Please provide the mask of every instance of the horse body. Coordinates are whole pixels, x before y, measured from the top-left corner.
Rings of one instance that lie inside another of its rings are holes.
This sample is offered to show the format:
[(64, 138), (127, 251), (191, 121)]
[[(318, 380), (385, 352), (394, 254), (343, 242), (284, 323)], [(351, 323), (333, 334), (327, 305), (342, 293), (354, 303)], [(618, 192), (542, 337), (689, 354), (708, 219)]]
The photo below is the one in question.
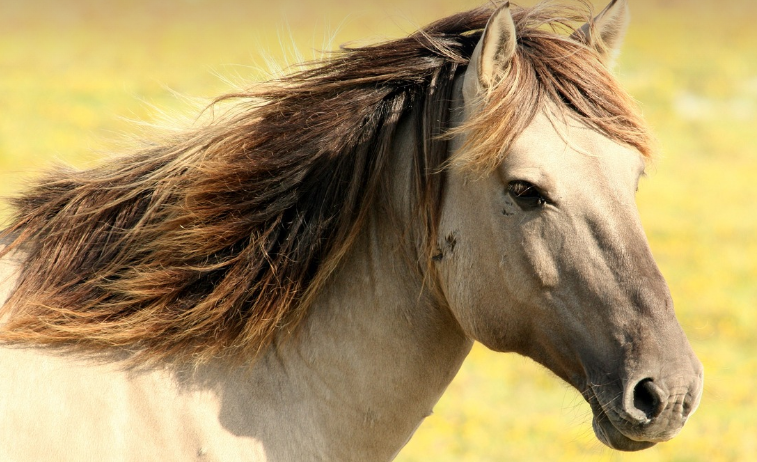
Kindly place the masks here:
[[(434, 226), (418, 222), (424, 204), (417, 180), (419, 146), (430, 141), (417, 136), (417, 106), (397, 120), (377, 195), (366, 209), (358, 232), (297, 325), (284, 324), (272, 343), (246, 365), (227, 357), (193, 363), (162, 361), (133, 365), (129, 348), (81, 349), (69, 344), (54, 349), (16, 341), (0, 348), (0, 459), (17, 461), (72, 460), (244, 460), (267, 461), (312, 460), (391, 460), (434, 406), (476, 340), (497, 351), (517, 352), (537, 360), (580, 391), (592, 407), (595, 431), (602, 442), (617, 449), (638, 450), (675, 436), (698, 404), (702, 386), (702, 370), (675, 318), (668, 289), (650, 253), (634, 203), (634, 192), (645, 165), (641, 153), (627, 143), (612, 139), (581, 116), (580, 101), (560, 108), (560, 100), (520, 109), (534, 112), (514, 138), (507, 138), (506, 155), (498, 152), (481, 162), (466, 154), (499, 141), (498, 134), (473, 137), (467, 124), (479, 114), (500, 117), (486, 102), (504, 76), (518, 72), (516, 29), (507, 5), (495, 10), (464, 71), (454, 72), (449, 105), (451, 137)], [(22, 242), (0, 260), (0, 302), (5, 303), (25, 276), (27, 243)], [(605, 34), (601, 43), (614, 44), (625, 2), (615, 1), (597, 18), (597, 28), (584, 28), (576, 39), (591, 45), (590, 33)], [(2, 313), (4, 323), (12, 322), (14, 311)]]

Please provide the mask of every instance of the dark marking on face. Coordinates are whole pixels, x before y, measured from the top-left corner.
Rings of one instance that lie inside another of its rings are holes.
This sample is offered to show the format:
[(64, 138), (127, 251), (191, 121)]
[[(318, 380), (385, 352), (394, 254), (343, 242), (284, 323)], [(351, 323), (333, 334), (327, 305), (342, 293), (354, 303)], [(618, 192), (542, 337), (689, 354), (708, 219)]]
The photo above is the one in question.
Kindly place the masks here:
[(445, 239), (446, 248), (450, 253), (454, 252), (454, 249), (457, 243), (457, 233), (453, 231), (448, 234)]
[(431, 258), (433, 262), (440, 262), (444, 259), (446, 255), (454, 253), (454, 250), (457, 244), (457, 231), (453, 231), (448, 233), (443, 242), (441, 242), (435, 253)]
[(502, 214), (505, 216), (514, 216), (517, 212), (521, 210), (510, 198), (508, 195), (505, 199), (505, 206), (502, 210)]

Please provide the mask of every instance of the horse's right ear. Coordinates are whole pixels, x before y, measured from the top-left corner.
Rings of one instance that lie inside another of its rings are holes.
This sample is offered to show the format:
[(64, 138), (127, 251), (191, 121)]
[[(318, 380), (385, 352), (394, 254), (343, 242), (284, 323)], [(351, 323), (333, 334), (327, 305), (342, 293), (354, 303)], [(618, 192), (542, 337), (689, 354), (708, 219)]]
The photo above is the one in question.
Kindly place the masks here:
[(612, 0), (607, 7), (594, 18), (593, 22), (586, 23), (570, 36), (574, 39), (596, 50), (606, 67), (612, 67), (617, 57), (630, 20), (628, 0)]
[(502, 77), (508, 68), (517, 48), (517, 41), (516, 30), (510, 10), (509, 0), (496, 10), (488, 21), (481, 38), (472, 55), (469, 64), (469, 76), (471, 70), (476, 73), (476, 79), (466, 79), (465, 91), (471, 96), (487, 90), (496, 84)]

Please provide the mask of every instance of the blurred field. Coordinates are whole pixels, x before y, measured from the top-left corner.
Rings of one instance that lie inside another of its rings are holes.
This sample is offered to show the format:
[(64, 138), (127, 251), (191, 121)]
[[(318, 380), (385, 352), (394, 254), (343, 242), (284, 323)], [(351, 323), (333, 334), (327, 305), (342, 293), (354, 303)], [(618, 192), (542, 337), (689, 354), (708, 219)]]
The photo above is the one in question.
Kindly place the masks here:
[[(591, 432), (589, 408), (576, 393), (528, 360), (511, 355), (497, 355), (477, 346), (439, 405), (398, 458), (402, 461), (714, 461), (757, 461), (757, 155), (754, 144), (757, 127), (757, 1), (632, 0), (634, 17), (618, 70), (621, 80), (638, 100), (660, 140), (662, 152), (639, 189), (638, 202), (655, 255), (670, 284), (681, 323), (706, 367), (705, 395), (700, 409), (677, 439), (639, 454), (620, 454), (602, 447)], [(32, 173), (57, 158), (82, 166), (97, 160), (99, 153), (117, 150), (126, 133), (136, 132), (132, 120), (155, 120), (155, 106), (169, 113), (188, 111), (188, 104), (172, 92), (207, 99), (231, 89), (219, 75), (236, 82), (263, 78), (266, 54), (284, 63), (280, 42), (296, 45), (309, 60), (317, 50), (348, 41), (402, 35), (431, 20), (479, 4), (462, 0), (373, 0), (357, 3), (345, 0), (283, 1), (124, 0), (0, 1), (0, 196), (12, 193)]]

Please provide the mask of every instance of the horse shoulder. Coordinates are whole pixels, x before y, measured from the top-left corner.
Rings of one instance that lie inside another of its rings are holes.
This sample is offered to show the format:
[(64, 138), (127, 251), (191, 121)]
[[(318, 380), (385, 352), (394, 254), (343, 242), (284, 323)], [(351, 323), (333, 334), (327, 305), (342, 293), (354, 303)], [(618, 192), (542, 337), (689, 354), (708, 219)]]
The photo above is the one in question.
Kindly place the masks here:
[(221, 398), (216, 390), (179, 380), (175, 373), (163, 368), (127, 370), (117, 362), (54, 352), (37, 348), (13, 347), (0, 347), (0, 460), (51, 462), (89, 460), (108, 461), (131, 460), (191, 461), (267, 461), (264, 447), (252, 438), (241, 438), (219, 421)]
[[(197, 386), (183, 381), (171, 369), (158, 367), (136, 371), (127, 369), (116, 357), (101, 358), (61, 352), (27, 345), (0, 345), (0, 461), (11, 460), (21, 462), (33, 461), (124, 460), (198, 461), (237, 460), (260, 462), (268, 460), (263, 445), (247, 435), (243, 438), (228, 429), (219, 418), (222, 406), (220, 392), (212, 387)], [(14, 249), (0, 259), (0, 329), (10, 315), (1, 310), (15, 288), (27, 257), (22, 249)], [(207, 377), (208, 382), (223, 383), (224, 377)], [(10, 243), (0, 239), (0, 253)]]

